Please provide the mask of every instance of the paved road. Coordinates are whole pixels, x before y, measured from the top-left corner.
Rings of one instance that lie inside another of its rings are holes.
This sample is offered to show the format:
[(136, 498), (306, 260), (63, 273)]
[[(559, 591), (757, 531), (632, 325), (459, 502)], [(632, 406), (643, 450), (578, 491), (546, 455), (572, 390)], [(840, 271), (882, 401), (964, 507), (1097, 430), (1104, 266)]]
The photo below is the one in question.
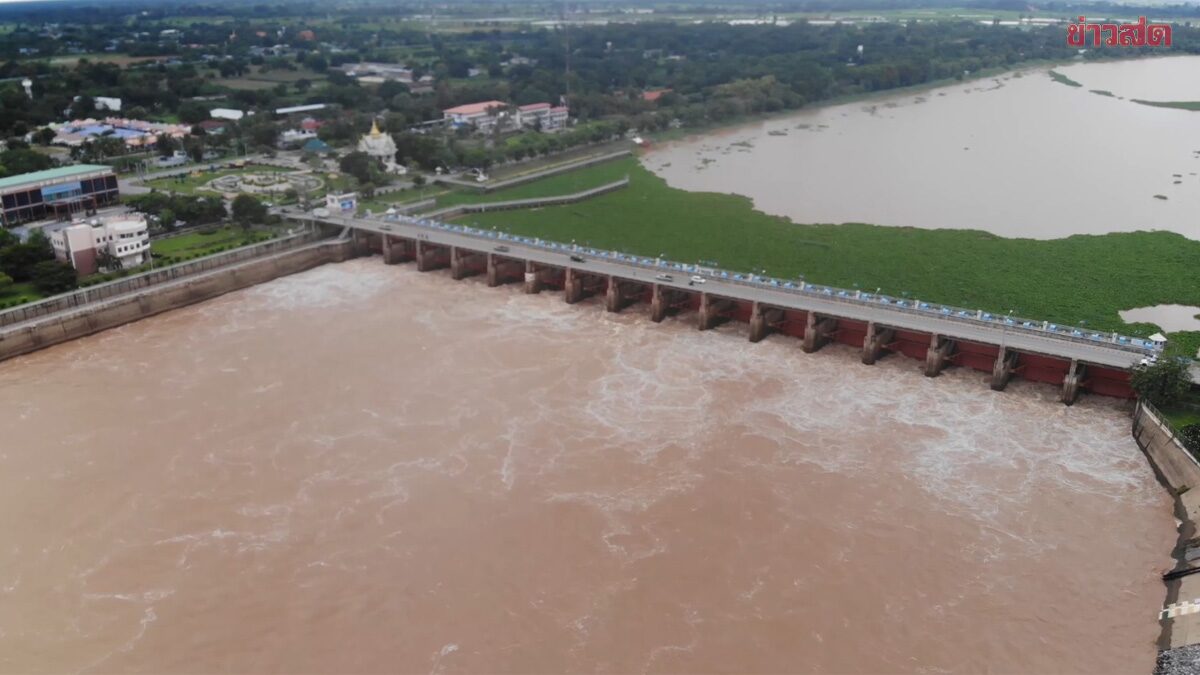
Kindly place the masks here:
[[(584, 264), (569, 260), (570, 252), (553, 251), (509, 240), (502, 241), (461, 232), (413, 224), (409, 222), (340, 217), (315, 218), (307, 214), (288, 214), (287, 217), (303, 222), (316, 221), (378, 233), (395, 235), (481, 251), (491, 251), (500, 243), (509, 248), (505, 256), (603, 274), (695, 292), (701, 290), (713, 295), (757, 302), (776, 307), (804, 310), (841, 318), (875, 322), (879, 325), (941, 335), (967, 341), (1006, 346), (1015, 350), (1077, 360), (1084, 363), (1127, 369), (1133, 366), (1147, 354), (1146, 350), (1097, 341), (1073, 339), (1066, 336), (969, 319), (960, 319), (939, 314), (846, 298), (725, 280), (708, 277), (703, 285), (688, 286), (689, 273), (641, 266), (575, 252), (585, 259)], [(675, 279), (669, 282), (654, 278), (666, 271)]]

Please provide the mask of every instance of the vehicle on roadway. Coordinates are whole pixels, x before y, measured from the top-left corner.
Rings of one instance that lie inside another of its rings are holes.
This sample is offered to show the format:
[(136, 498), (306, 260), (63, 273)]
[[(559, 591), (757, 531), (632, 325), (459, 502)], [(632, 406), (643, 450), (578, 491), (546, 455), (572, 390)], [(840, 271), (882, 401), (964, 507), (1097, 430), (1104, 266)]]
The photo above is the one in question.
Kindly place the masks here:
[(494, 246), (494, 251), (501, 252), (509, 252), (509, 247), (504, 245), (500, 245), (495, 247)]
[(661, 281), (667, 281), (669, 282), (674, 280), (673, 276), (669, 274), (658, 274), (655, 278)]
[(578, 255), (569, 255), (569, 259), (574, 262), (583, 263), (587, 261), (582, 257)]
[(691, 282), (698, 284), (702, 284), (706, 282), (706, 279), (703, 277), (698, 275), (694, 275), (690, 277)]

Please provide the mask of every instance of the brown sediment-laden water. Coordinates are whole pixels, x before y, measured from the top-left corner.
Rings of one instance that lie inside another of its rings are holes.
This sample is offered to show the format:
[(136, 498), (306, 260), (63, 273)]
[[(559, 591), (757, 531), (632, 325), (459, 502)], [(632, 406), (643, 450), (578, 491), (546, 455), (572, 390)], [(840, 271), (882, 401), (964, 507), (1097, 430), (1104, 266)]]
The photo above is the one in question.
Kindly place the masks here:
[(21, 672), (1146, 672), (1153, 666), (1164, 569), (1175, 538), (1170, 499), (1131, 440), (1126, 404), (1093, 396), (1064, 408), (1052, 388), (1016, 382), (1004, 393), (990, 392), (981, 373), (951, 370), (935, 380), (921, 377), (919, 362), (894, 357), (863, 367), (854, 351), (835, 345), (808, 356), (786, 336), (751, 345), (738, 325), (700, 333), (688, 315), (653, 325), (640, 306), (610, 315), (595, 301), (567, 307), (558, 293), (535, 295), (381, 264), (377, 258), (327, 266), (0, 364), (0, 672)]
[(662, 146), (647, 155), (644, 163), (675, 187), (698, 191), (727, 192), (750, 196), (758, 209), (803, 223), (861, 222), (881, 225), (985, 230), (1002, 236), (1048, 239), (1072, 235), (1162, 229), (1200, 239), (1196, 214), (1200, 209), (1200, 112), (1142, 105), (1133, 101), (1200, 101), (1200, 57), (1191, 56), (1063, 66), (1055, 70), (1081, 84), (1078, 88), (1053, 81), (1042, 67), (915, 93), (892, 94), (865, 101), (818, 108)]

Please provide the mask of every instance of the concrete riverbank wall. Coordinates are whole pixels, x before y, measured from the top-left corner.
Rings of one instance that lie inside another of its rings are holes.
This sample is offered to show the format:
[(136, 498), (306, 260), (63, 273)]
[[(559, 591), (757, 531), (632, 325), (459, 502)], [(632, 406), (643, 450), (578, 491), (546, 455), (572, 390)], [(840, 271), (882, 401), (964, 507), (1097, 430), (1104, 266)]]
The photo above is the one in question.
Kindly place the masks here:
[(0, 328), (0, 361), (219, 296), (226, 293), (310, 269), (329, 262), (340, 262), (353, 256), (350, 240), (319, 241), (213, 267), (205, 271), (116, 294), (97, 300)]
[(1164, 606), (1159, 616), (1161, 631), (1159, 640), (1160, 658), (1155, 672), (1165, 675), (1200, 672), (1200, 612), (1200, 541), (1197, 537), (1197, 523), (1200, 516), (1200, 464), (1176, 436), (1172, 428), (1153, 406), (1140, 401), (1134, 412), (1132, 427), (1133, 437), (1147, 458), (1159, 479), (1175, 499), (1176, 516), (1179, 522), (1177, 543), (1173, 555), (1176, 561), (1175, 567), (1163, 576), (1166, 587)]

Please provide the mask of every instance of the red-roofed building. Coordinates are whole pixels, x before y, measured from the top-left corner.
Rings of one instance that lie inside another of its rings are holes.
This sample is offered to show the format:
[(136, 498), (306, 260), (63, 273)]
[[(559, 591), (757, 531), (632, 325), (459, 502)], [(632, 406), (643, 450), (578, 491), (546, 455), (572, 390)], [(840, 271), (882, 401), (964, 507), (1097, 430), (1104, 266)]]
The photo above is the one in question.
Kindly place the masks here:
[(306, 117), (300, 124), (301, 128), (306, 131), (317, 131), (324, 123), (311, 117)]
[[(508, 118), (508, 104), (495, 100), (466, 104), (443, 110), (443, 118), (452, 126), (470, 125), (483, 132), (489, 131)], [(520, 114), (518, 110), (518, 120)]]
[(298, 38), (305, 41), (312, 41), (316, 39), (315, 33), (311, 30), (304, 30), (297, 34)]
[(642, 97), (644, 101), (653, 103), (658, 101), (664, 95), (672, 92), (672, 89), (668, 88), (649, 90), (643, 92)]

